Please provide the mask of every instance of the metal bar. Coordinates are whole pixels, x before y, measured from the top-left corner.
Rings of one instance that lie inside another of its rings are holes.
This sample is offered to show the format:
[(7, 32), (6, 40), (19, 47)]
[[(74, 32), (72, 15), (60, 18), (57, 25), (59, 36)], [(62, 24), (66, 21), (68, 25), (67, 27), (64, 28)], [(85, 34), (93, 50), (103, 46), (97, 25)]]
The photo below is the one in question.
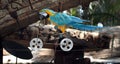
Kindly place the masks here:
[(0, 64), (3, 64), (3, 48), (1, 38), (0, 41)]
[(16, 64), (18, 63), (18, 60), (16, 56)]

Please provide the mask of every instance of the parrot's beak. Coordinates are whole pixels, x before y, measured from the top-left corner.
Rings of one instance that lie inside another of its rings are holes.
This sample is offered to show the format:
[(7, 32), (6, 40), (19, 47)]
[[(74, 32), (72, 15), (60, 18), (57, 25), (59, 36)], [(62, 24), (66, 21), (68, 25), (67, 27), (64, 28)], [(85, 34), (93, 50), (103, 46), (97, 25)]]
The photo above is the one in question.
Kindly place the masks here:
[(44, 12), (40, 12), (39, 15), (40, 20), (46, 19), (50, 16), (48, 14)]

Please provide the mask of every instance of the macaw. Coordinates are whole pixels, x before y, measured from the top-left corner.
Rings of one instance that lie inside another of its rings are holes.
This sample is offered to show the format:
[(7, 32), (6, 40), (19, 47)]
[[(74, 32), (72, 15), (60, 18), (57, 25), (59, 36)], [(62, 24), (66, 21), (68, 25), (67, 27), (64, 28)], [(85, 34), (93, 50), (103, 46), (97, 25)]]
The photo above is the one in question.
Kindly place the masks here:
[(46, 17), (48, 17), (46, 18), (52, 22), (50, 23), (52, 23), (58, 27), (58, 30), (59, 28), (62, 32), (63, 33), (64, 33), (67, 26), (72, 27), (76, 29), (83, 30), (94, 30), (98, 28), (97, 26), (85, 25), (81, 23), (86, 22), (88, 21), (86, 20), (84, 20), (77, 17), (66, 14), (65, 13), (57, 12), (54, 11), (49, 9), (43, 9), (40, 11), (40, 15), (44, 15), (42, 17), (42, 19)]

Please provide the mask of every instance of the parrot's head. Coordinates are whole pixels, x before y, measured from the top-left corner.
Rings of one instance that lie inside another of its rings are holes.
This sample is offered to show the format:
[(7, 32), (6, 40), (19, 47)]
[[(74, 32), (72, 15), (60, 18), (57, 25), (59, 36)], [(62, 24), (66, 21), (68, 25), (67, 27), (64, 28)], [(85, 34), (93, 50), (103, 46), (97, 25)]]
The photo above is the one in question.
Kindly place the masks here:
[(40, 19), (45, 19), (50, 17), (48, 16), (51, 16), (55, 14), (56, 12), (52, 10), (48, 9), (42, 9), (41, 11), (40, 9), (39, 16), (40, 14)]

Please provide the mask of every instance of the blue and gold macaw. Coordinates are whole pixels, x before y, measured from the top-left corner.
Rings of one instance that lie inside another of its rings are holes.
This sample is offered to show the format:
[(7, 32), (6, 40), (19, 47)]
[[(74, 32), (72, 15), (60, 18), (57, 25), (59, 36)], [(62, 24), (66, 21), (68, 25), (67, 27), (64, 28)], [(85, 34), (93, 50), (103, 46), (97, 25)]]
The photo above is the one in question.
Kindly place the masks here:
[(49, 18), (47, 19), (51, 21), (51, 23), (52, 23), (58, 27), (58, 30), (59, 28), (62, 32), (63, 33), (64, 33), (67, 26), (72, 27), (76, 29), (83, 30), (94, 30), (98, 28), (97, 26), (85, 25), (81, 23), (88, 21), (87, 20), (83, 20), (77, 17), (65, 14), (66, 13), (56, 12), (55, 11), (48, 9), (43, 9), (40, 11), (40, 15), (44, 15), (42, 17), (42, 19), (46, 17)]

